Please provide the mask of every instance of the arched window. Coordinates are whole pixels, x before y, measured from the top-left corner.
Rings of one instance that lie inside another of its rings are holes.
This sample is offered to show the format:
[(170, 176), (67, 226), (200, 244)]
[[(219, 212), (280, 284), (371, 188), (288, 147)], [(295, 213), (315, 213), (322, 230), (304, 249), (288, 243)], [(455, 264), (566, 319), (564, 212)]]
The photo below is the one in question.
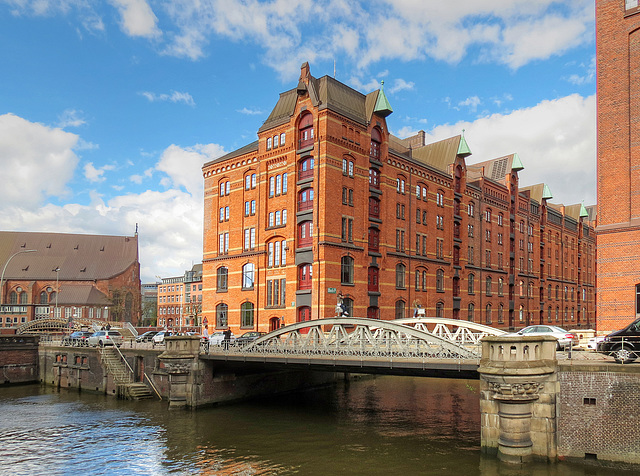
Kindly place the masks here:
[(298, 179), (301, 180), (306, 178), (313, 177), (314, 169), (314, 157), (308, 157), (300, 160), (298, 168)]
[(380, 132), (378, 128), (373, 128), (371, 132), (371, 136), (370, 157), (376, 159), (380, 159), (380, 153), (382, 138)]
[(518, 313), (518, 319), (520, 319), (520, 322), (524, 322), (524, 308), (521, 303)]
[(226, 303), (221, 303), (216, 306), (216, 328), (226, 328), (228, 325), (228, 307)]
[(500, 324), (504, 322), (503, 312), (504, 310), (504, 305), (501, 303), (500, 303), (498, 311), (498, 323), (500, 323)]
[(223, 292), (228, 290), (228, 269), (225, 265), (217, 269), (217, 292)]
[(368, 267), (368, 291), (375, 292), (379, 292), (379, 269), (376, 267)]
[(474, 294), (475, 290), (474, 288), (475, 284), (475, 278), (474, 274), (469, 274), (468, 279), (468, 294)]
[(380, 188), (380, 174), (378, 170), (374, 168), (370, 168), (369, 171), (369, 182), (371, 188), (372, 186), (375, 190)]
[(16, 291), (11, 291), (10, 295), (9, 296), (9, 304), (18, 304), (18, 295)]
[(379, 251), (379, 230), (376, 228), (371, 227), (368, 231), (368, 240), (369, 250), (371, 251), (375, 251), (375, 252)]
[(524, 283), (521, 279), (519, 282), (519, 295), (520, 297), (524, 297)]
[(486, 279), (486, 285), (485, 289), (487, 297), (492, 295), (492, 280), (491, 276), (487, 276)]
[(474, 322), (474, 317), (475, 307), (473, 303), (469, 303), (468, 306), (468, 321), (470, 322)]
[(244, 328), (254, 327), (254, 304), (250, 302), (246, 302), (241, 305), (241, 327)]
[(314, 137), (313, 117), (311, 113), (306, 113), (301, 117), (298, 128), (299, 132), (299, 148), (302, 148), (313, 145)]
[(312, 246), (312, 235), (313, 225), (312, 221), (302, 221), (298, 226), (298, 247)]
[(488, 326), (489, 325), (492, 323), (492, 308), (491, 304), (488, 304), (486, 305), (485, 322)]
[(254, 285), (254, 263), (246, 263), (242, 268), (242, 289), (246, 290), (249, 289), (253, 289)]
[(441, 292), (445, 291), (444, 290), (444, 271), (440, 269), (439, 268), (436, 272), (436, 291)]
[(402, 319), (406, 317), (405, 314), (405, 302), (402, 300), (398, 300), (395, 304), (395, 318), (398, 319)]
[(427, 291), (427, 270), (423, 270), (422, 275), (422, 289), (423, 291)]
[(40, 304), (46, 304), (48, 301), (48, 296), (46, 292), (44, 291), (43, 290), (40, 294), (40, 301), (39, 299)]
[(406, 268), (404, 264), (400, 263), (396, 265), (396, 288), (399, 289), (404, 289), (405, 287), (405, 278)]
[(533, 297), (533, 282), (529, 282), (528, 285), (528, 289), (527, 293), (528, 297)]
[(314, 193), (313, 188), (308, 188), (301, 190), (298, 194), (298, 211), (302, 211), (309, 210), (313, 208)]
[(436, 317), (442, 318), (443, 316), (444, 318), (444, 303), (440, 301), (436, 303)]
[(341, 284), (353, 284), (354, 280), (354, 259), (349, 256), (343, 256), (341, 259)]
[(298, 308), (297, 317), (297, 322), (303, 322), (311, 320), (311, 308), (308, 306), (302, 306)]
[(552, 322), (552, 308), (549, 304), (548, 309), (548, 313), (547, 318), (548, 322)]
[(311, 289), (312, 283), (312, 265), (308, 263), (302, 264), (298, 267), (298, 289)]

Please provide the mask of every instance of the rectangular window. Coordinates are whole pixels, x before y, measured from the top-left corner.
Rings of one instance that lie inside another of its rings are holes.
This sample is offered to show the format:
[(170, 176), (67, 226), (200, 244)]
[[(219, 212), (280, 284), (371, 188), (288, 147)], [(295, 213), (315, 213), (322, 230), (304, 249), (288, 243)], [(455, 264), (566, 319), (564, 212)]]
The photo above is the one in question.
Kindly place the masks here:
[(280, 266), (280, 256), (281, 248), (277, 242), (275, 243), (274, 256), (274, 266)]
[(245, 229), (244, 232), (244, 248), (245, 250), (249, 249), (250, 245), (250, 229)]
[(272, 267), (273, 265), (273, 259), (274, 255), (273, 250), (274, 245), (272, 241), (271, 243), (268, 244), (268, 267)]
[(251, 177), (251, 187), (252, 189), (256, 187), (256, 182), (257, 178), (256, 174), (252, 174)]
[(285, 174), (282, 174), (282, 193), (285, 194), (287, 193), (288, 189), (287, 177), (288, 177), (287, 173), (283, 173)]
[(225, 220), (228, 221), (230, 217), (230, 207), (228, 206), (226, 207), (225, 208)]
[(275, 226), (280, 226), (281, 224), (281, 211), (276, 211), (275, 214)]
[(353, 191), (354, 190), (350, 189), (348, 191), (348, 204), (351, 206), (353, 206)]
[(251, 215), (255, 215), (256, 209), (256, 202), (257, 201), (253, 200), (251, 202)]
[(281, 194), (282, 188), (282, 177), (281, 175), (277, 175), (276, 178), (276, 188), (275, 192), (276, 196)]
[(270, 212), (268, 216), (268, 225), (269, 227), (273, 227), (274, 225), (274, 212)]
[(275, 177), (271, 176), (269, 180), (269, 196), (272, 197), (274, 196), (275, 192)]
[(287, 211), (285, 208), (282, 212), (282, 224), (285, 225), (286, 225), (287, 221)]
[(250, 214), (250, 202), (248, 201), (246, 202), (245, 203), (245, 216), (249, 216)]
[(256, 244), (256, 230), (255, 228), (251, 228), (250, 231), (250, 248), (253, 249), (255, 248)]
[(250, 175), (247, 175), (245, 178), (245, 190), (249, 190), (251, 185), (251, 179)]
[(342, 203), (347, 206), (348, 202), (347, 188), (343, 187), (342, 192)]

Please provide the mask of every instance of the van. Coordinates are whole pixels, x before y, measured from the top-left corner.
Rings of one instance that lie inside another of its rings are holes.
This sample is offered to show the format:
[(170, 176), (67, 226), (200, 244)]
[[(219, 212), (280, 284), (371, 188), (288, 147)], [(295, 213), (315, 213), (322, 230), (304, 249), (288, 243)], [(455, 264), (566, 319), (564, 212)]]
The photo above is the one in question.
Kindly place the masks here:
[(640, 355), (640, 319), (638, 319), (626, 327), (620, 330), (611, 333), (605, 337), (602, 341), (597, 344), (597, 352), (604, 353), (613, 356), (617, 363), (629, 363), (635, 361)]

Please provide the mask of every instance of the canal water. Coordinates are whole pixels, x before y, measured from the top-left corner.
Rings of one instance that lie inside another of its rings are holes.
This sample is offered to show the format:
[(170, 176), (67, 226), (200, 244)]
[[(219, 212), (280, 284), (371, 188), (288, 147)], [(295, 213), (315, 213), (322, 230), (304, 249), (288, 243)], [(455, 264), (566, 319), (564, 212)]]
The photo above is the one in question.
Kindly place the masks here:
[[(613, 470), (578, 464), (529, 464), (522, 467), (504, 464), (480, 453), (478, 381), (422, 378), (378, 377), (361, 379), (329, 388), (248, 403), (212, 407), (195, 411), (168, 410), (166, 402), (149, 401), (137, 402), (124, 401), (109, 397), (36, 385), (0, 388), (0, 475), (6, 475), (285, 475), (416, 475), (609, 476)], [(616, 469), (616, 475), (630, 474)]]

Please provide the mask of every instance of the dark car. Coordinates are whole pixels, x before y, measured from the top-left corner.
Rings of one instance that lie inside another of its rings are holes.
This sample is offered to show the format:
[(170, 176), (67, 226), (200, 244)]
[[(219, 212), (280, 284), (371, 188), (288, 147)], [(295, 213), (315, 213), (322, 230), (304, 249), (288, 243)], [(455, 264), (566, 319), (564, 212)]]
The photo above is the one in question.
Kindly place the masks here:
[(87, 331), (75, 331), (68, 336), (64, 336), (61, 343), (65, 346), (88, 346), (87, 339), (94, 333)]
[(618, 363), (629, 363), (635, 361), (640, 355), (640, 318), (623, 329), (611, 333), (605, 337), (602, 341), (597, 344), (597, 351), (606, 354), (612, 355)]
[(265, 332), (249, 331), (236, 338), (234, 344), (235, 345), (243, 346), (253, 342), (266, 334)]
[(149, 331), (137, 336), (135, 339), (136, 342), (151, 342), (153, 337), (159, 332), (157, 331)]

